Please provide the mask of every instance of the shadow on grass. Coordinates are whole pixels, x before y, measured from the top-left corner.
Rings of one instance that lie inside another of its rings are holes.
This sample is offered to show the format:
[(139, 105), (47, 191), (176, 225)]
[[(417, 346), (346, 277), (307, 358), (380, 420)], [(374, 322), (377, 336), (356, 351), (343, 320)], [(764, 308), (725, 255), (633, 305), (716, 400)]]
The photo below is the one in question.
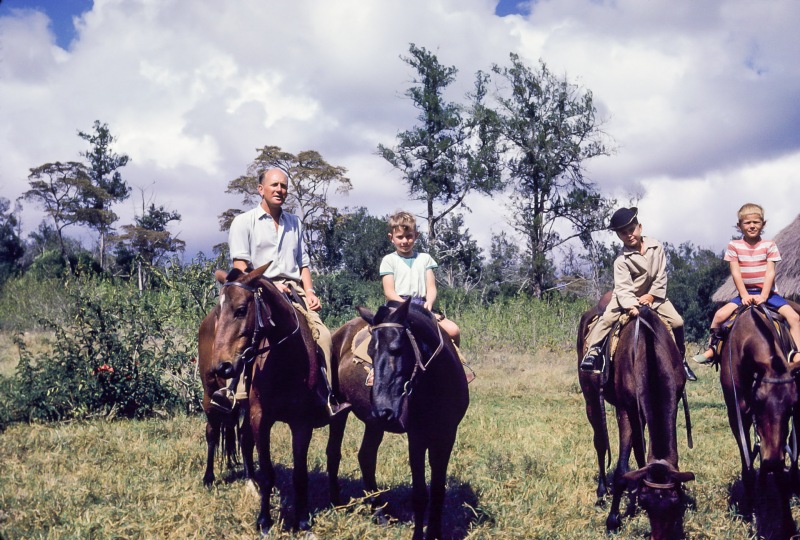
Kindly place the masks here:
[[(471, 526), (486, 523), (493, 523), (494, 519), (481, 508), (476, 494), (469, 483), (462, 482), (456, 478), (449, 476), (443, 511), (442, 526), (445, 540), (462, 540), (466, 537)], [(383, 513), (391, 520), (413, 525), (413, 512), (411, 500), (412, 489), (409, 483), (381, 493), (381, 502), (387, 505)], [(280, 494), (280, 518), (286, 528), (294, 521), (294, 489), (292, 483), (292, 468), (279, 464), (275, 464), (276, 486)], [(317, 467), (309, 471), (309, 507), (312, 515), (332, 507), (328, 489), (328, 474), (323, 470)], [(342, 505), (364, 497), (363, 484), (360, 478), (339, 477)], [(225, 477), (225, 482), (233, 482), (244, 478), (243, 470), (235, 470)], [(349, 510), (339, 509), (344, 512)]]

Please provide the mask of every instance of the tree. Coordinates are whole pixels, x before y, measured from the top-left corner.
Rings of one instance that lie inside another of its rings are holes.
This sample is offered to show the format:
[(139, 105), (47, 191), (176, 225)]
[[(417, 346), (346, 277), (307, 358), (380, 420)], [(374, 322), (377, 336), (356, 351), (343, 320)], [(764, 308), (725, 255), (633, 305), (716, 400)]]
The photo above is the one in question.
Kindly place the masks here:
[(665, 242), (664, 247), (667, 258), (668, 286), (668, 296), (684, 319), (685, 335), (687, 342), (697, 342), (704, 338), (717, 306), (711, 299), (714, 293), (729, 275), (729, 264), (711, 250), (697, 247), (686, 241), (677, 248)]
[(84, 206), (81, 221), (99, 233), (99, 261), (101, 268), (105, 269), (105, 257), (107, 236), (113, 231), (113, 224), (118, 218), (116, 214), (110, 210), (112, 204), (128, 199), (131, 189), (122, 178), (118, 169), (126, 165), (130, 159), (127, 155), (114, 153), (111, 149), (111, 145), (115, 140), (106, 124), (96, 120), (93, 125), (94, 133), (77, 132), (80, 137), (90, 143), (91, 147), (89, 151), (79, 154), (89, 162), (89, 177), (93, 189), (87, 189), (82, 195), (82, 202)]
[[(278, 146), (266, 146), (258, 150), (259, 154), (253, 162), (248, 166), (246, 174), (229, 182), (226, 192), (241, 195), (243, 204), (252, 207), (259, 203), (257, 187), (260, 173), (271, 168), (279, 168), (288, 174), (289, 188), (285, 205), (287, 210), (298, 214), (304, 226), (304, 238), (312, 263), (316, 266), (320, 265), (324, 256), (321, 240), (322, 231), (335, 213), (337, 209), (328, 203), (329, 190), (334, 189), (336, 193), (347, 194), (352, 188), (351, 180), (345, 176), (347, 169), (327, 163), (318, 152), (311, 150), (303, 151), (296, 155), (282, 151)], [(227, 231), (234, 217), (243, 211), (239, 209), (228, 209), (219, 216), (220, 230)]]
[(383, 256), (391, 251), (391, 246), (387, 238), (387, 228), (386, 219), (369, 215), (366, 208), (360, 207), (351, 212), (333, 216), (323, 234), (323, 243), (326, 256), (320, 270), (326, 273), (338, 270), (343, 270), (365, 281), (378, 281), (380, 263)]
[[(584, 176), (584, 160), (611, 153), (604, 144), (604, 136), (598, 123), (591, 93), (554, 76), (541, 61), (538, 71), (533, 71), (524, 65), (516, 54), (510, 54), (511, 67), (493, 66), (493, 71), (508, 83), (507, 94), (498, 93), (501, 130), (510, 150), (505, 161), (512, 187), (510, 224), (525, 238), (526, 266), (531, 279), (530, 291), (538, 296), (547, 286), (548, 275), (552, 275), (552, 264), (548, 259), (555, 248), (574, 238), (579, 238), (585, 247), (591, 240), (591, 232), (603, 229), (615, 201), (601, 197), (594, 183)], [(563, 236), (564, 224), (573, 229)]]
[(20, 223), (17, 216), (20, 210), (20, 206), (18, 202), (12, 211), (10, 201), (4, 197), (0, 197), (0, 286), (17, 273), (20, 267), (20, 262), (25, 252), (24, 245), (19, 235), (19, 227)]
[(156, 207), (152, 201), (146, 209), (143, 197), (142, 206), (142, 214), (134, 218), (135, 224), (122, 226), (123, 233), (115, 238), (118, 242), (117, 254), (124, 261), (135, 262), (138, 278), (139, 289), (143, 290), (150, 277), (152, 270), (160, 264), (168, 254), (182, 252), (185, 246), (185, 242), (173, 236), (167, 229), (169, 223), (182, 220), (180, 214), (168, 211), (162, 206)]
[[(53, 221), (58, 240), (61, 257), (66, 261), (66, 251), (63, 233), (63, 229), (70, 225), (82, 222), (85, 214), (82, 202), (84, 194), (94, 190), (89, 175), (89, 171), (83, 164), (75, 162), (61, 163), (57, 162), (47, 164), (32, 169), (28, 179), (31, 188), (22, 195), (24, 199), (38, 204)], [(101, 197), (102, 193), (96, 193), (97, 197)]]
[(439, 268), (436, 273), (437, 280), (452, 288), (461, 288), (467, 291), (474, 289), (482, 279), (483, 269), (483, 259), (482, 250), (471, 236), (468, 229), (464, 228), (463, 216), (459, 214), (450, 216), (442, 222), (435, 253)]
[(488, 76), (480, 71), (476, 74), (474, 92), (467, 95), (469, 106), (444, 101), (443, 93), (455, 79), (457, 68), (443, 66), (432, 53), (411, 43), (409, 50), (411, 55), (402, 59), (416, 70), (419, 77), (405, 93), (420, 112), (418, 118), (420, 125), (398, 134), (396, 148), (378, 145), (378, 154), (402, 172), (408, 185), (410, 196), (425, 203), (428, 226), (428, 241), (435, 247), (437, 239), (437, 223), (457, 208), (466, 206), (465, 199), (472, 191), (489, 195), (502, 188), (496, 114), (484, 104), (487, 93)]
[(500, 234), (492, 234), (489, 261), (484, 272), (485, 291), (492, 297), (497, 294), (510, 295), (515, 294), (524, 288), (525, 284), (521, 275), (521, 263), (519, 245), (508, 236), (503, 230)]

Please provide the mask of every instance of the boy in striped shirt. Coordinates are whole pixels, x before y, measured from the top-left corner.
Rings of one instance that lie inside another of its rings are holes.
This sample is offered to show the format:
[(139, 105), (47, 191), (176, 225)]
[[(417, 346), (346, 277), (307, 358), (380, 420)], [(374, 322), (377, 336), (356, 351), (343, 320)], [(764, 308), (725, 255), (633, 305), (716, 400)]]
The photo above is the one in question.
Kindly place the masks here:
[(743, 235), (741, 239), (731, 241), (726, 249), (724, 260), (729, 261), (731, 274), (739, 295), (718, 310), (713, 318), (710, 330), (711, 335), (708, 350), (695, 356), (694, 360), (701, 364), (711, 362), (714, 357), (716, 346), (721, 339), (719, 329), (740, 305), (758, 305), (765, 303), (784, 317), (789, 325), (791, 335), (795, 345), (789, 355), (789, 362), (793, 361), (800, 343), (800, 316), (775, 288), (775, 264), (782, 259), (775, 241), (761, 239), (761, 234), (766, 224), (763, 208), (756, 204), (749, 203), (742, 206), (738, 213), (738, 222), (737, 226)]

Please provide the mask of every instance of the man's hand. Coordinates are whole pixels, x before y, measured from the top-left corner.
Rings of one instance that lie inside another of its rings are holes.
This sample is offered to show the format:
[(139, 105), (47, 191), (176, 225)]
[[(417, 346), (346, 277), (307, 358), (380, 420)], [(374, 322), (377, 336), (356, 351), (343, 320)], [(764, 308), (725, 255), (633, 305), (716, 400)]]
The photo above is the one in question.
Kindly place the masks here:
[(632, 306), (634, 307), (629, 308), (628, 313), (630, 317), (637, 317), (639, 314), (639, 310), (636, 306)]
[(655, 299), (655, 297), (648, 293), (643, 295), (638, 298), (638, 301), (640, 305), (649, 306), (651, 307)]
[(313, 311), (317, 311), (321, 310), (321, 303), (319, 299), (313, 291), (306, 291), (306, 302), (309, 309)]

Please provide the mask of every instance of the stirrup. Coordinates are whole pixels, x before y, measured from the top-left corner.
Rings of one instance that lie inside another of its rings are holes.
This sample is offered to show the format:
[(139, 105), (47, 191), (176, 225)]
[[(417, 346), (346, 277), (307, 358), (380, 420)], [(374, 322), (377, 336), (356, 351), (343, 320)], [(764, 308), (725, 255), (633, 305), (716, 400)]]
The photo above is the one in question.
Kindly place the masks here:
[(800, 351), (793, 349), (792, 348), (787, 355), (787, 361), (790, 363), (797, 361), (800, 361), (800, 358), (796, 358), (800, 352)]
[(581, 361), (579, 368), (581, 372), (590, 373), (600, 373), (596, 366), (597, 360), (600, 354), (600, 350), (593, 348), (588, 350), (586, 354)]
[(213, 393), (210, 399), (210, 403), (211, 407), (223, 413), (228, 414), (232, 412), (237, 402), (234, 391), (226, 387), (222, 387)]

